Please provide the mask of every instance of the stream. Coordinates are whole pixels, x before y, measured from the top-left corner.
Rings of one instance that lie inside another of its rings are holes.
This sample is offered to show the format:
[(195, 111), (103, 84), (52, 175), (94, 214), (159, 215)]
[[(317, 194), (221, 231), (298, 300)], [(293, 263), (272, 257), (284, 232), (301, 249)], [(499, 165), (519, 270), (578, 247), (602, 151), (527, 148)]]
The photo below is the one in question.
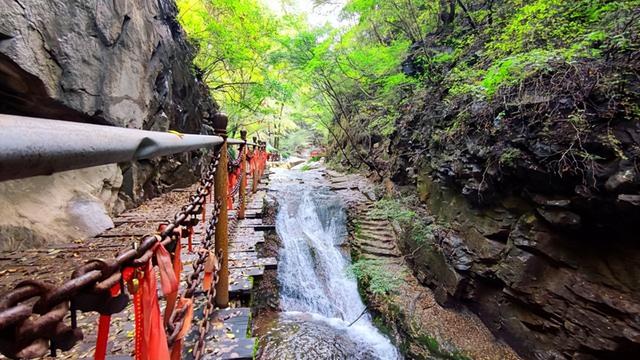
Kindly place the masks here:
[(389, 340), (372, 323), (358, 292), (356, 279), (349, 274), (350, 257), (346, 247), (347, 235), (345, 208), (339, 197), (330, 190), (320, 170), (295, 170), (273, 169), (270, 188), (274, 192), (279, 205), (276, 220), (276, 230), (282, 242), (279, 257), (278, 273), (281, 312), (262, 341), (261, 359), (400, 359), (399, 353)]

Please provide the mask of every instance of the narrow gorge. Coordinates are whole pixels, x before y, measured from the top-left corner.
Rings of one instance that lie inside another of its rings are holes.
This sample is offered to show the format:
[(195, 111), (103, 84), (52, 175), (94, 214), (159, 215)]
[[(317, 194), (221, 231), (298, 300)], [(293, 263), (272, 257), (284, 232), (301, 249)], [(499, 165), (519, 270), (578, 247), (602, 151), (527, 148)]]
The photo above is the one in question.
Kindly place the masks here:
[[(640, 0), (0, 0), (0, 176), (0, 220), (0, 358), (37, 358), (46, 352), (66, 358), (130, 358), (151, 360), (158, 349), (162, 359), (427, 359), (636, 360), (640, 351)], [(73, 123), (87, 145), (79, 149), (65, 122)], [(49, 171), (23, 175), (35, 164)], [(56, 167), (61, 158), (70, 165), (63, 172)]]

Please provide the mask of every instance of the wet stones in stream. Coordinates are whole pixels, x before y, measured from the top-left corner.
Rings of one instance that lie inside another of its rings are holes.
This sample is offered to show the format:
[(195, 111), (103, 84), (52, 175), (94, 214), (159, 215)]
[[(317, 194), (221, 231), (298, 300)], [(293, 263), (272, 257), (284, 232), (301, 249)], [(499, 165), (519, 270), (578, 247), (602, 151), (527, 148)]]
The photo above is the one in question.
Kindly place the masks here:
[(322, 321), (314, 319), (312, 315), (302, 313), (298, 314), (282, 313), (276, 323), (259, 341), (263, 345), (258, 354), (257, 359), (264, 360), (311, 359), (315, 360), (320, 359), (378, 359), (372, 352), (353, 341), (346, 329), (337, 328)]

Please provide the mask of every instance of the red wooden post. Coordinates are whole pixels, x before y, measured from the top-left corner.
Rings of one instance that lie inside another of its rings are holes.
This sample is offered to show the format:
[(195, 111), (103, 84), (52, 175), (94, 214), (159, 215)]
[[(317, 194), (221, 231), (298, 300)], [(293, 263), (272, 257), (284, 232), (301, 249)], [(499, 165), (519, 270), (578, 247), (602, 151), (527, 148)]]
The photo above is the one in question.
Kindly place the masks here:
[(216, 305), (222, 308), (228, 307), (229, 297), (229, 272), (228, 265), (229, 261), (228, 242), (228, 212), (227, 208), (228, 188), (228, 166), (227, 141), (227, 129), (228, 119), (226, 115), (220, 113), (213, 116), (212, 122), (214, 129), (216, 135), (223, 137), (224, 141), (220, 148), (220, 159), (214, 180), (215, 199), (220, 205), (219, 219), (215, 229), (215, 253), (222, 253), (221, 266), (219, 273), (219, 280), (216, 286)]
[(239, 154), (240, 160), (240, 176), (242, 177), (239, 192), (239, 198), (238, 219), (245, 219), (246, 203), (246, 190), (247, 182), (246, 159), (247, 147), (246, 142), (247, 130), (241, 130), (240, 132), (242, 141), (244, 139), (244, 146), (242, 146), (243, 151)]
[(257, 138), (253, 136), (253, 149), (252, 170), (251, 168), (252, 174), (252, 192), (255, 193), (257, 192), (258, 180), (258, 173), (259, 173), (258, 169), (260, 160), (259, 157), (259, 152), (257, 144)]

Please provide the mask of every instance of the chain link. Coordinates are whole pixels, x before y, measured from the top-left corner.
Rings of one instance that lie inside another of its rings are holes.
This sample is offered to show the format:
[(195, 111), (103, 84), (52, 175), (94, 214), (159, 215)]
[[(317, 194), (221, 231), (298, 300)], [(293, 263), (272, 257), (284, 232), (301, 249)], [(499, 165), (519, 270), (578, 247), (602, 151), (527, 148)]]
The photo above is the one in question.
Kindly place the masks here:
[(242, 158), (241, 155), (245, 149), (246, 143), (244, 143), (239, 146), (238, 153), (238, 157), (235, 159), (231, 160), (231, 154), (232, 153), (228, 152), (228, 160), (229, 158), (228, 164), (229, 172), (232, 172), (239, 167), (240, 167)]
[[(219, 281), (219, 277), (218, 273), (221, 267), (221, 263), (223, 254), (220, 251), (217, 255), (217, 264), (215, 264), (213, 276), (213, 283), (207, 292), (207, 296), (202, 320), (199, 326), (199, 332), (198, 339), (194, 348), (193, 352), (195, 360), (199, 360), (203, 354), (210, 321), (209, 320), (215, 306), (216, 286)], [(211, 219), (207, 228), (206, 235), (204, 241), (205, 261), (214, 245), (213, 239), (218, 218), (217, 216)]]
[[(181, 297), (189, 299), (193, 298), (197, 288), (198, 284), (201, 284), (201, 275), (203, 274), (209, 251), (214, 248), (214, 241), (215, 227), (219, 220), (220, 206), (219, 202), (216, 202), (212, 211), (212, 217), (207, 226), (205, 238), (198, 252), (198, 257), (193, 264), (193, 272), (186, 278), (186, 286)], [(170, 317), (170, 321), (167, 327), (168, 341), (170, 347), (176, 342), (179, 333), (183, 326), (185, 316), (188, 308), (175, 309)], [(213, 287), (217, 282), (215, 280)]]
[(240, 175), (236, 183), (233, 188), (230, 192), (228, 196), (233, 198), (236, 194), (237, 195), (241, 185), (244, 179), (245, 174), (240, 174)]
[[(159, 242), (164, 246), (171, 249), (179, 245), (182, 234), (178, 234), (176, 230), (183, 226), (193, 225), (193, 219), (197, 219), (212, 189), (220, 158), (219, 147), (215, 152), (214, 159), (208, 166), (195, 194), (190, 197), (190, 203), (181, 209), (159, 234), (144, 235), (137, 246), (118, 253), (113, 260), (91, 259), (72, 273), (71, 279), (59, 286), (55, 286), (34, 280), (23, 281), (15, 286), (13, 290), (0, 297), (0, 334), (4, 338), (0, 345), (0, 352), (12, 358), (32, 358), (44, 355), (49, 348), (48, 344), (64, 351), (71, 349), (83, 336), (75, 321), (75, 312), (72, 311), (72, 326), (64, 325), (64, 317), (69, 311), (69, 301), (81, 293), (104, 293), (123, 280), (121, 270), (127, 267), (139, 267), (147, 263), (151, 258), (154, 246)], [(185, 295), (193, 296), (199, 278), (204, 268), (204, 260), (198, 259)], [(176, 328), (181, 330), (186, 312), (182, 309), (173, 313), (168, 327), (172, 328), (172, 336)], [(215, 204), (211, 223), (218, 223), (219, 204)], [(207, 234), (210, 238), (209, 228)]]

